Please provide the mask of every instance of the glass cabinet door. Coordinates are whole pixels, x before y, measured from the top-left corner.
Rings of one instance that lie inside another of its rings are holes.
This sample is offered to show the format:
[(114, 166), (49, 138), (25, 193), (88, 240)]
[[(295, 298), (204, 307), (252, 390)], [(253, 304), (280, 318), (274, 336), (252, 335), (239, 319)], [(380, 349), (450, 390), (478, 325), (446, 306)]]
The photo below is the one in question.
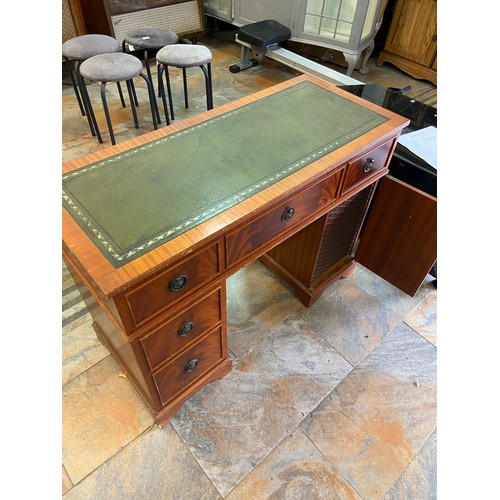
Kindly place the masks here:
[(354, 50), (367, 39), (373, 39), (380, 0), (305, 0), (305, 5), (302, 32), (299, 36), (327, 44), (335, 44), (341, 47)]
[(217, 18), (225, 20), (229, 22), (233, 20), (232, 4), (232, 0), (204, 0), (204, 9), (207, 14), (212, 15)]
[(245, 25), (265, 20), (273, 20), (278, 22), (291, 29), (293, 34), (294, 16), (295, 11), (300, 2), (296, 0), (234, 0), (234, 21), (236, 25)]

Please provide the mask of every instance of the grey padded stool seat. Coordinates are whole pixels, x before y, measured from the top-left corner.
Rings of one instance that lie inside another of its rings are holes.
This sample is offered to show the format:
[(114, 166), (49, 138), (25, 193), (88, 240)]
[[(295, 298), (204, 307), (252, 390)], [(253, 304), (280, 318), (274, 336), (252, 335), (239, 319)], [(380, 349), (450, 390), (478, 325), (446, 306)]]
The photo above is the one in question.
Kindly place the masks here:
[[(149, 63), (148, 50), (154, 50), (163, 48), (165, 46), (178, 43), (179, 37), (175, 32), (167, 29), (155, 27), (142, 27), (128, 31), (125, 35), (122, 44), (122, 51), (127, 53), (127, 48), (133, 47), (133, 49), (144, 49), (144, 64), (146, 68), (147, 74), (152, 86), (154, 87)], [(161, 123), (157, 105), (155, 99), (155, 108), (157, 115), (157, 119), (158, 123)], [(169, 124), (168, 116), (167, 118), (167, 124)]]
[[(143, 67), (141, 61), (132, 55), (119, 52), (115, 53), (102, 54), (94, 56), (84, 61), (80, 67), (80, 72), (83, 77), (93, 81), (97, 81), (101, 82), (101, 96), (109, 132), (112, 144), (116, 144), (114, 136), (106, 98), (106, 83), (125, 81), (127, 86), (135, 127), (139, 127), (137, 115), (133, 97), (134, 93), (132, 83), (133, 78), (140, 76), (145, 80), (148, 90), (151, 112), (154, 128), (156, 131), (157, 127), (156, 114), (153, 101), (155, 97), (150, 81), (142, 72)], [(84, 98), (89, 110), (92, 109), (89, 97), (85, 87)]]
[(172, 121), (174, 118), (173, 105), (169, 73), (169, 67), (182, 68), (184, 93), (185, 108), (189, 108), (188, 100), (186, 68), (199, 66), (202, 69), (205, 79), (207, 106), (207, 110), (213, 109), (212, 84), (211, 69), (212, 53), (206, 46), (186, 44), (176, 44), (167, 46), (159, 50), (156, 57), (158, 68), (160, 93), (162, 97), (165, 115), (167, 116), (167, 108), (162, 75), (165, 74), (166, 83)]
[[(81, 93), (84, 83), (80, 76), (79, 67), (82, 62), (93, 56), (105, 53), (114, 53), (120, 51), (120, 44), (116, 39), (107, 35), (97, 34), (88, 34), (75, 37), (64, 42), (62, 46), (62, 54), (67, 65), (73, 87), (82, 115), (87, 116), (92, 135), (100, 137), (99, 130), (95, 129), (96, 125), (89, 115), (81, 98)], [(123, 107), (125, 105), (120, 85), (117, 84)]]

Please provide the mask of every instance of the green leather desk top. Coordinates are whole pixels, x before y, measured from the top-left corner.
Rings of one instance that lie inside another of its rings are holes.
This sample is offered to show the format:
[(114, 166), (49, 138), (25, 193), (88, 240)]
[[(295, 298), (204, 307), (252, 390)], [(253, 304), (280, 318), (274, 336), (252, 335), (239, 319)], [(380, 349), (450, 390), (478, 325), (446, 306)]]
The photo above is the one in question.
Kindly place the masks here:
[(296, 85), (191, 127), (72, 171), (63, 176), (63, 206), (115, 268), (123, 265), (229, 208), (385, 122), (387, 118), (310, 82), (303, 82)]

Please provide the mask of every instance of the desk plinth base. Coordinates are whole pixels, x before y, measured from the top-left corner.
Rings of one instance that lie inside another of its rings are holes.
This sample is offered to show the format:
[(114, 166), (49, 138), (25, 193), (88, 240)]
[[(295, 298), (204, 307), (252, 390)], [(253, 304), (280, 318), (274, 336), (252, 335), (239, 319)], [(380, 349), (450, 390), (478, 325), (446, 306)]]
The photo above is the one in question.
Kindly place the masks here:
[(341, 262), (328, 272), (308, 284), (304, 283), (269, 255), (265, 254), (260, 259), (265, 265), (281, 278), (285, 280), (293, 287), (297, 297), (304, 306), (309, 307), (313, 305), (322, 294), (324, 290), (337, 280), (346, 278), (354, 272), (355, 265), (355, 261), (351, 259), (345, 262)]

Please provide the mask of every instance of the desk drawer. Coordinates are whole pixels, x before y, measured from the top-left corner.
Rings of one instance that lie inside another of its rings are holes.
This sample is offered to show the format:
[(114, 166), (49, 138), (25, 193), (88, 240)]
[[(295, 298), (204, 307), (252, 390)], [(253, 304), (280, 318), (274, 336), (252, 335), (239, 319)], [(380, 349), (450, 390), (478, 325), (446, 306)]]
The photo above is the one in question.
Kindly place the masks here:
[(152, 371), (161, 363), (195, 341), (198, 337), (217, 325), (221, 320), (221, 289), (217, 289), (207, 297), (169, 321), (140, 341), (150, 368)]
[(271, 211), (261, 216), (257, 220), (230, 234), (226, 238), (226, 262), (228, 267), (253, 254), (257, 255), (272, 247), (272, 243), (281, 233), (288, 234), (290, 230), (322, 207), (335, 199), (340, 183), (341, 172), (340, 170), (327, 179), (300, 193)]
[(185, 297), (188, 292), (213, 279), (220, 273), (218, 254), (218, 245), (216, 244), (198, 253), (181, 263), (170, 268), (142, 286), (125, 295), (135, 326), (140, 324), (158, 312)]
[(170, 400), (178, 393), (188, 385), (201, 377), (216, 365), (216, 364), (224, 359), (222, 332), (221, 327), (210, 334), (197, 343), (190, 349), (176, 358), (170, 363), (153, 375), (154, 380), (163, 405)]
[(393, 145), (393, 141), (389, 141), (368, 153), (348, 164), (342, 190), (342, 194), (346, 193), (360, 184), (384, 168), (388, 163), (388, 157)]

